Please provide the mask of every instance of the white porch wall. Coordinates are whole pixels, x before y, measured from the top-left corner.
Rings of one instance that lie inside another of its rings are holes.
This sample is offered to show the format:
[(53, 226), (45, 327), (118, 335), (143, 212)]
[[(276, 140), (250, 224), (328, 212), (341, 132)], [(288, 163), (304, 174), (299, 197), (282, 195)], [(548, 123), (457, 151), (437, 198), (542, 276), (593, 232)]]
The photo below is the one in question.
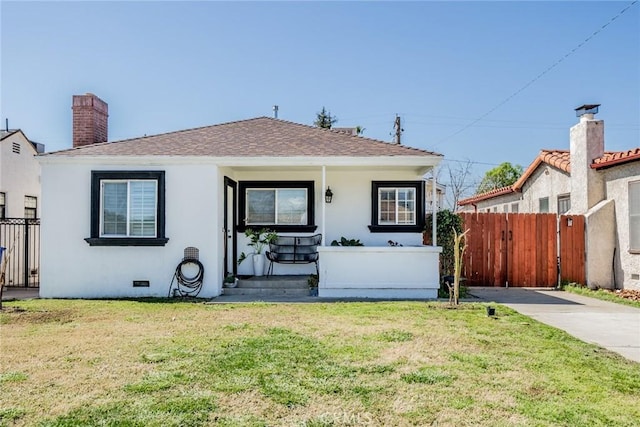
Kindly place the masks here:
[[(88, 298), (166, 296), (176, 268), (182, 259), (185, 247), (194, 246), (200, 250), (200, 260), (205, 267), (204, 282), (200, 297), (211, 297), (220, 294), (220, 263), (222, 246), (219, 207), (223, 198), (216, 165), (159, 165), (155, 166), (119, 165), (97, 167), (90, 164), (65, 162), (61, 164), (43, 164), (43, 215), (41, 231), (41, 273), (40, 297)], [(170, 238), (165, 247), (117, 246), (90, 246), (83, 240), (90, 235), (91, 170), (164, 170), (166, 189), (166, 237)], [(149, 280), (150, 287), (133, 288), (132, 280)]]
[(442, 248), (429, 246), (399, 247), (388, 247), (320, 247), (320, 281), (318, 291), (320, 297), (390, 298), (417, 298), (436, 299), (439, 287), (439, 254)]

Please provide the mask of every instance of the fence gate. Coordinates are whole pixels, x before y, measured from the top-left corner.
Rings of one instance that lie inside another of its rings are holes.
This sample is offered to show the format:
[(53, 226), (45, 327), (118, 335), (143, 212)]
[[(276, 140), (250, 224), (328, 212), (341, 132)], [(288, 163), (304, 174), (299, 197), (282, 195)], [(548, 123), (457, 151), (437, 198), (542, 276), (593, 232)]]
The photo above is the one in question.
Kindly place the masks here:
[(469, 229), (466, 240), (467, 248), (464, 255), (462, 276), (466, 278), (468, 285), (487, 286), (552, 287), (557, 285), (559, 278), (584, 284), (584, 217), (547, 214), (461, 213), (464, 229)]
[(39, 287), (40, 261), (40, 219), (8, 218), (10, 219), (0, 219), (0, 246), (5, 248), (3, 258), (6, 262), (5, 277), (5, 286), (10, 287)]

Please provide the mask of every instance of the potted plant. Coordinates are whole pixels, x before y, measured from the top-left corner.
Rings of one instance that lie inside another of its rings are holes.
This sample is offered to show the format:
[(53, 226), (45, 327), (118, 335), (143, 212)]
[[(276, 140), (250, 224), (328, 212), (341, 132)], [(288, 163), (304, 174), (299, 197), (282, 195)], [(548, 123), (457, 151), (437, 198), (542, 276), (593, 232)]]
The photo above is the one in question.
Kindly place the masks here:
[(315, 275), (310, 275), (308, 279), (309, 291), (309, 296), (318, 296), (318, 290), (319, 276), (314, 274)]
[[(266, 228), (259, 229), (251, 228), (247, 228), (245, 231), (245, 236), (249, 238), (248, 246), (253, 248), (252, 258), (254, 270), (254, 275), (261, 276), (264, 274), (264, 267), (265, 259), (262, 253), (265, 246), (275, 241), (278, 237), (276, 233)], [(242, 251), (238, 260), (238, 264), (242, 263), (249, 256)]]
[(238, 278), (237, 278), (232, 274), (230, 273), (225, 277), (223, 282), (225, 287), (233, 288), (237, 286), (238, 282)]

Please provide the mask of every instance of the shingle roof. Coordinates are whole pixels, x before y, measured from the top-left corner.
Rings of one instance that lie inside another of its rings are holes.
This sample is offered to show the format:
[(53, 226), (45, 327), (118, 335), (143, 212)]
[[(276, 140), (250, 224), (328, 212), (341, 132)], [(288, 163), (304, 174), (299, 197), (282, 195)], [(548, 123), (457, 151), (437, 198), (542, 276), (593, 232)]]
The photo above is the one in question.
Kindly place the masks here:
[(640, 160), (640, 147), (626, 151), (618, 152), (606, 152), (601, 158), (595, 159), (590, 168), (597, 169), (602, 169), (606, 168), (623, 163), (629, 162), (631, 161)]
[(438, 153), (347, 134), (343, 132), (319, 128), (267, 117), (250, 119), (144, 137), (90, 145), (49, 153), (48, 156), (200, 156), (223, 157), (305, 157), (348, 156), (363, 157), (388, 156), (442, 156)]

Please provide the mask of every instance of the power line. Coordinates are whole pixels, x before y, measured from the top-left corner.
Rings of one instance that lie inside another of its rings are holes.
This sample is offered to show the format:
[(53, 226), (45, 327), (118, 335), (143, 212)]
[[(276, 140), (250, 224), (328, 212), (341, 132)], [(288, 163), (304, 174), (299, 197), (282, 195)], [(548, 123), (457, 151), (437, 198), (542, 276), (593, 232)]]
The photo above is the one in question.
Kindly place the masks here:
[(505, 104), (520, 93), (526, 89), (556, 67), (602, 31), (640, 0), (633, 0), (633, 1), (612, 18), (605, 24), (603, 25), (562, 57), (531, 80), (519, 89), (513, 93), (487, 112), (465, 126), (459, 130), (437, 142), (434, 146), (437, 146), (442, 143), (459, 134), (468, 129)]

